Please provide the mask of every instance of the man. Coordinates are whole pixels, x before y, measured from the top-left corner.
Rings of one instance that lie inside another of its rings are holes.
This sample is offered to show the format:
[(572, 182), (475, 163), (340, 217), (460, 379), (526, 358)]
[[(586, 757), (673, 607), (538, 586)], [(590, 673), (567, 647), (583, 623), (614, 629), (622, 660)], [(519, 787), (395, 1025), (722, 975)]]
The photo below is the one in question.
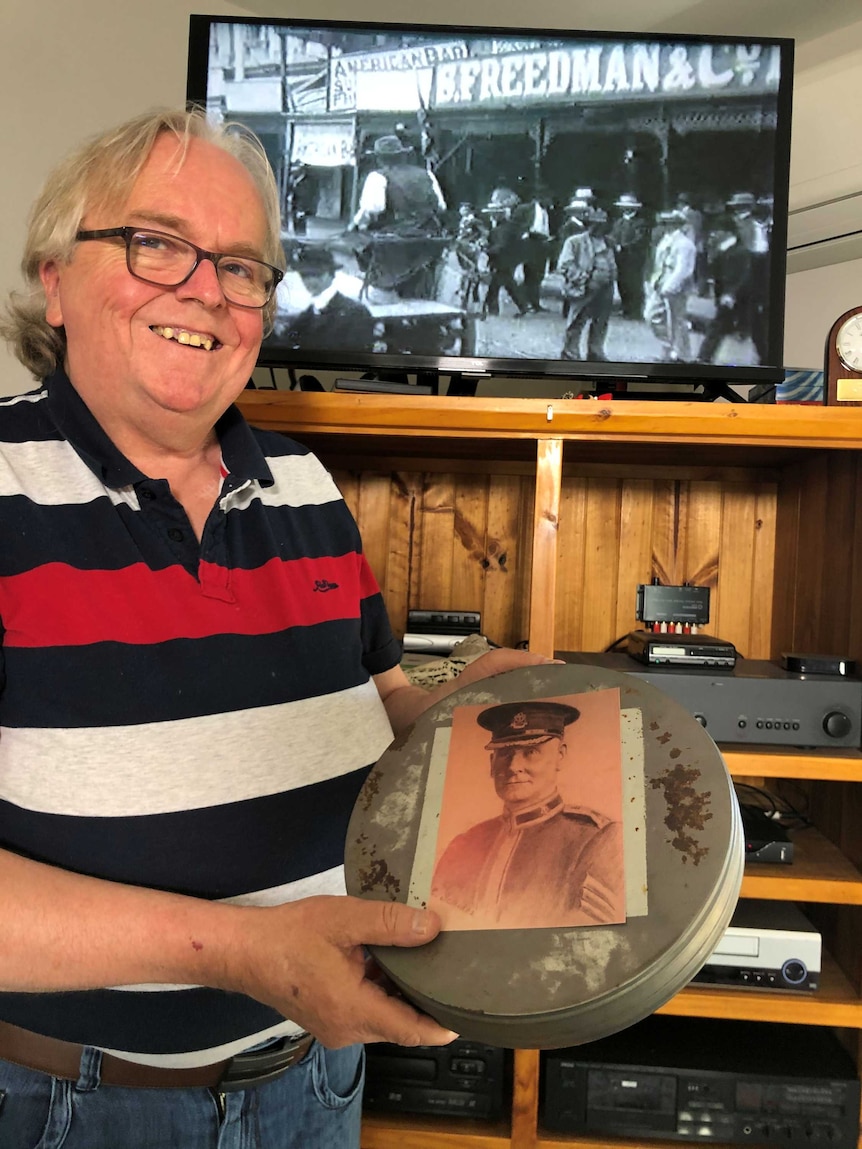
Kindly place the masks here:
[(368, 244), (357, 254), (367, 271), (368, 285), (396, 292), (401, 298), (429, 298), (435, 295), (437, 270), (443, 253), (443, 220), (447, 207), (441, 187), (432, 170), (413, 162), (413, 149), (393, 134), (380, 137), (374, 142), (373, 153), (376, 168), (365, 177), (351, 228), (369, 234)]
[(490, 275), (488, 251), (488, 228), (479, 216), (471, 203), (464, 201), (459, 206), (458, 228), (455, 239), (454, 250), (460, 272), (459, 303), (463, 310), (485, 315), (485, 296)]
[(481, 822), (451, 841), (433, 873), (432, 894), (467, 914), (478, 915), (500, 927), (555, 926), (621, 922), (625, 917), (621, 824), (595, 811), (565, 805), (558, 789), (558, 778), (566, 757), (565, 729), (579, 718), (579, 710), (566, 704), (542, 700), (499, 704), (480, 712), (477, 722), (492, 735), (489, 742), (491, 778), (504, 809), (499, 817)]
[[(185, 1149), (257, 1143), (276, 1149), (358, 1145), (362, 1041), (443, 1044), (453, 1036), (366, 977), (365, 944), (419, 945), (435, 936), (434, 915), (340, 896), (344, 828), (367, 765), (422, 708), (455, 688), (457, 680), (427, 694), (409, 686), (354, 524), (330, 478), (309, 451), (287, 439), (250, 430), (233, 406), (253, 369), (281, 271), (278, 189), (258, 140), (192, 112), (150, 114), (104, 134), (59, 165), (34, 208), (23, 261), (28, 290), (12, 298), (2, 331), (43, 387), (0, 404), (0, 909), (4, 923), (0, 975), (0, 1145), (34, 1145), (55, 1128), (65, 1149)], [(516, 664), (512, 652), (478, 667), (475, 678)]]
[(643, 204), (632, 193), (622, 193), (614, 205), (620, 211), (611, 228), (610, 238), (615, 254), (618, 273), (618, 287), (623, 317), (629, 319), (642, 320), (644, 296), (644, 285), (649, 238), (648, 226), (640, 214)]
[(686, 217), (682, 211), (674, 209), (658, 214), (658, 221), (668, 228), (657, 243), (649, 286), (665, 306), (666, 326), (664, 334), (665, 354), (670, 361), (688, 361), (692, 358), (688, 312), (688, 302), (694, 283), (697, 251), (688, 231)]
[(292, 268), (297, 272), (312, 301), (300, 311), (278, 317), (275, 323), (274, 336), (279, 345), (311, 351), (332, 347), (353, 351), (372, 352), (374, 343), (374, 320), (368, 308), (362, 303), (341, 291), (336, 277), (337, 267), (334, 255), (328, 248), (309, 244), (303, 244), (294, 248), (291, 263)]
[(545, 187), (539, 186), (534, 196), (514, 209), (513, 216), (521, 228), (522, 265), (523, 273), (523, 291), (528, 311), (537, 312), (545, 310), (541, 303), (541, 291), (548, 265), (550, 238), (549, 195)]
[(515, 272), (524, 260), (525, 250), (521, 223), (514, 214), (521, 202), (516, 193), (496, 188), (483, 212), (490, 219), (487, 246), (489, 265), (489, 280), (486, 301), (486, 315), (497, 316), (500, 311), (500, 292), (505, 289), (515, 306), (517, 318), (523, 317), (528, 312), (528, 303), (523, 286), (515, 278)]
[(562, 274), (564, 301), (567, 305), (568, 320), (561, 358), (571, 360), (584, 360), (583, 333), (587, 332), (586, 359), (593, 362), (605, 360), (605, 341), (612, 311), (617, 273), (614, 252), (608, 240), (608, 215), (602, 208), (592, 208), (585, 211), (582, 217), (586, 228), (569, 236), (564, 243), (558, 262), (558, 271)]
[(768, 360), (767, 285), (769, 250), (769, 238), (767, 225), (755, 215), (756, 199), (751, 192), (736, 192), (726, 203), (729, 219), (729, 228), (712, 234), (708, 249), (710, 275), (714, 283), (715, 313), (707, 328), (699, 353), (701, 362), (720, 362), (719, 355), (723, 341), (730, 336), (752, 340), (760, 364)]

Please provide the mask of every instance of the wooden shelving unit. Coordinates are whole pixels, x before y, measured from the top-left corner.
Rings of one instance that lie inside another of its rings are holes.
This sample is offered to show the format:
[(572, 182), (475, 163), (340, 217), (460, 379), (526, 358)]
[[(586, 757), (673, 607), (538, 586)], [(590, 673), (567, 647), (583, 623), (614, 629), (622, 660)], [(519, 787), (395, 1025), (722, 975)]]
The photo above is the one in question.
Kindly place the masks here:
[[(692, 582), (712, 588), (711, 631), (731, 641), (748, 658), (774, 658), (783, 650), (819, 650), (862, 658), (862, 421), (852, 409), (660, 402), (457, 398), (248, 391), (240, 404), (249, 421), (309, 443), (332, 469), (354, 513), (396, 629), (403, 632), (409, 607), (481, 610), (484, 632), (504, 645), (528, 640), (532, 650), (602, 650), (634, 626), (634, 586), (656, 575), (667, 582)], [(803, 797), (812, 826), (796, 833), (794, 864), (748, 867), (741, 896), (803, 902), (825, 914), (822, 988), (809, 995), (691, 985), (660, 1009), (667, 1014), (837, 1027), (862, 1034), (862, 785), (862, 753), (725, 746), (724, 756), (733, 778), (769, 787), (790, 786)], [(363, 1128), (363, 1149), (621, 1149), (633, 1141), (562, 1136), (542, 1131), (539, 1110), (539, 1057), (535, 1050), (515, 1050), (511, 1119), (501, 1124), (446, 1118), (368, 1115)]]

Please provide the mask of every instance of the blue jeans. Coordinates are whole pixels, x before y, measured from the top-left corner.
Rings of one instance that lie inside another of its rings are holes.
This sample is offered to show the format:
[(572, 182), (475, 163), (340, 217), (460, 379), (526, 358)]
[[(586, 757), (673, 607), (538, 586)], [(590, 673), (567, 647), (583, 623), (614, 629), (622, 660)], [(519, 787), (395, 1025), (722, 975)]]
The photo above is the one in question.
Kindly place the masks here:
[(364, 1047), (358, 1045), (331, 1052), (315, 1042), (307, 1055), (273, 1082), (223, 1095), (224, 1113), (214, 1092), (205, 1088), (152, 1089), (100, 1085), (101, 1054), (88, 1048), (83, 1054), (79, 1080), (65, 1081), (0, 1060), (0, 1149), (358, 1149), (360, 1139), (361, 1099), (364, 1070)]

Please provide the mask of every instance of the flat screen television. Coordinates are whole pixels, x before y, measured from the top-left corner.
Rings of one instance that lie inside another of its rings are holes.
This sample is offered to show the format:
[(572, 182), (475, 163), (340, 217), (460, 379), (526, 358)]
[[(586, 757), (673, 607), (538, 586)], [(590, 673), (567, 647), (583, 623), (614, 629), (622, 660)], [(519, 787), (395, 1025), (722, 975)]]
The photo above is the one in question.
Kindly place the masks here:
[(783, 335), (793, 49), (791, 40), (329, 21), (191, 16), (187, 99), (206, 107), (211, 116), (244, 123), (259, 135), (273, 164), (281, 192), (286, 266), (273, 331), (261, 346), (260, 366), (363, 371), (384, 379), (391, 372), (540, 377), (717, 385), (779, 382), (783, 377)]

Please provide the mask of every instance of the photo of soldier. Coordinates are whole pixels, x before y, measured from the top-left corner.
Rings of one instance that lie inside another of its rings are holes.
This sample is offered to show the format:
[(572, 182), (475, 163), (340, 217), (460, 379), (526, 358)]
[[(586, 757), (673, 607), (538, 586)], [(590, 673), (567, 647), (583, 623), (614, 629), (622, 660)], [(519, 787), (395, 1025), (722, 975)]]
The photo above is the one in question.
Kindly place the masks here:
[[(561, 358), (571, 360), (603, 361), (606, 357), (605, 342), (613, 306), (617, 274), (615, 255), (608, 237), (609, 225), (607, 212), (599, 208), (590, 208), (583, 214), (585, 229), (566, 238), (558, 262), (558, 270), (563, 278), (563, 293), (568, 305), (568, 320)], [(582, 347), (582, 339), (585, 329), (587, 333), (586, 356)]]
[(622, 193), (613, 205), (620, 213), (611, 226), (610, 239), (615, 253), (618, 277), (618, 287), (623, 317), (627, 319), (638, 320), (642, 318), (644, 298), (644, 284), (646, 276), (646, 266), (649, 244), (649, 227), (640, 212), (644, 204), (632, 193)]
[[(437, 861), (432, 878), (431, 905), (441, 914), (444, 928), (524, 928), (605, 924), (626, 921), (622, 820), (619, 816), (619, 747), (605, 734), (606, 761), (585, 758), (586, 744), (571, 727), (583, 721), (583, 709), (556, 698), (496, 704), (482, 709), (474, 721), (485, 736), (481, 775), (489, 774), (498, 805), (495, 813), (471, 824), (447, 842)], [(607, 779), (602, 811), (576, 798), (585, 769)], [(492, 811), (476, 778), (468, 790), (452, 787), (452, 798), (469, 799), (484, 812)], [(598, 696), (586, 701), (612, 716), (618, 698)], [(458, 774), (473, 774), (478, 763), (472, 759), (458, 762)]]

